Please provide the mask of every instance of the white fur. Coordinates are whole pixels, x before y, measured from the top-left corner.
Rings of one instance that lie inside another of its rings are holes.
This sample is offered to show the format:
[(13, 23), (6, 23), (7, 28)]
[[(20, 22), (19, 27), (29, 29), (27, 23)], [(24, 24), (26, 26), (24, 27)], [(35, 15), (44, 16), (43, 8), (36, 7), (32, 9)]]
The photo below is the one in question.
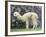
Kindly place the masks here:
[(26, 22), (26, 27), (28, 30), (29, 26), (29, 20), (31, 20), (31, 25), (33, 25), (33, 30), (36, 26), (37, 28), (38, 22), (37, 24), (38, 15), (34, 12), (30, 12), (26, 13), (22, 16), (18, 13), (20, 12), (14, 12), (14, 16), (16, 16), (18, 20), (23, 20), (21, 21)]

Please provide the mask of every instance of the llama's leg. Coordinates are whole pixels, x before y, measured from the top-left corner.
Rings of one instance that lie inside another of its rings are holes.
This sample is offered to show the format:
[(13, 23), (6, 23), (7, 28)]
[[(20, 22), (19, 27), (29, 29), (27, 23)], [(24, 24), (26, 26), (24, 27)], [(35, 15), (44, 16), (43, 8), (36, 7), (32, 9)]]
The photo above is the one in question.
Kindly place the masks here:
[(29, 27), (29, 21), (27, 19), (26, 24), (26, 29), (30, 28)]
[(37, 25), (33, 25), (33, 29), (36, 29), (37, 27)]
[(35, 20), (32, 20), (33, 29), (35, 29)]
[(35, 25), (33, 25), (33, 29), (35, 29)]
[(38, 26), (36, 19), (33, 23), (33, 29), (37, 28), (37, 24)]
[(38, 25), (38, 20), (36, 18), (36, 29)]

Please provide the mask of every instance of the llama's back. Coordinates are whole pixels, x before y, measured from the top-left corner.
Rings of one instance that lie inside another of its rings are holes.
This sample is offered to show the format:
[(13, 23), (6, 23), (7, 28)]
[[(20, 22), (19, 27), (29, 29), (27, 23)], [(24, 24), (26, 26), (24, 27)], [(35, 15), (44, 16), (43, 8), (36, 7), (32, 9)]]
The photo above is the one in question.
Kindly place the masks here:
[(29, 13), (36, 18), (38, 19), (39, 18), (37, 13), (33, 12)]
[(32, 16), (30, 15), (33, 15), (37, 17), (38, 19), (38, 14), (34, 12), (30, 12), (26, 13), (22, 16), (28, 17), (28, 18)]

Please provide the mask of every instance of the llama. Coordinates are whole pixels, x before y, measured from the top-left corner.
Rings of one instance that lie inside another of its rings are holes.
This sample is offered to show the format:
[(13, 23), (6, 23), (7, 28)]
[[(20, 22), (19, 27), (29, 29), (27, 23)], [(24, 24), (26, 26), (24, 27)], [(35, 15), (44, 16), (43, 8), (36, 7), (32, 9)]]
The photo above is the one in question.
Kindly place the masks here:
[(16, 18), (17, 16), (17, 19), (22, 21), (25, 22), (26, 22), (26, 26), (27, 30), (29, 27), (29, 20), (31, 20), (31, 25), (33, 25), (33, 30), (36, 26), (37, 28), (38, 22), (37, 24), (38, 16), (35, 12), (31, 12), (25, 13), (25, 14), (21, 16), (19, 13), (20, 12), (15, 12), (13, 13)]

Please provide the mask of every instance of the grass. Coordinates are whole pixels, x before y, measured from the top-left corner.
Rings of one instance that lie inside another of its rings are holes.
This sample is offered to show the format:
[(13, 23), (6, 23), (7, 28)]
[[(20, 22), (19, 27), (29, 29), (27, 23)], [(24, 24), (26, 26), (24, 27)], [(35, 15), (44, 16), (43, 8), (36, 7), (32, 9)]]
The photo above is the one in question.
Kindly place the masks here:
[(33, 28), (28, 29), (24, 28), (26, 29), (19, 29), (13, 28), (15, 29), (11, 29), (11, 32), (20, 32), (31, 31), (40, 31), (41, 29), (42, 28), (31, 29)]

